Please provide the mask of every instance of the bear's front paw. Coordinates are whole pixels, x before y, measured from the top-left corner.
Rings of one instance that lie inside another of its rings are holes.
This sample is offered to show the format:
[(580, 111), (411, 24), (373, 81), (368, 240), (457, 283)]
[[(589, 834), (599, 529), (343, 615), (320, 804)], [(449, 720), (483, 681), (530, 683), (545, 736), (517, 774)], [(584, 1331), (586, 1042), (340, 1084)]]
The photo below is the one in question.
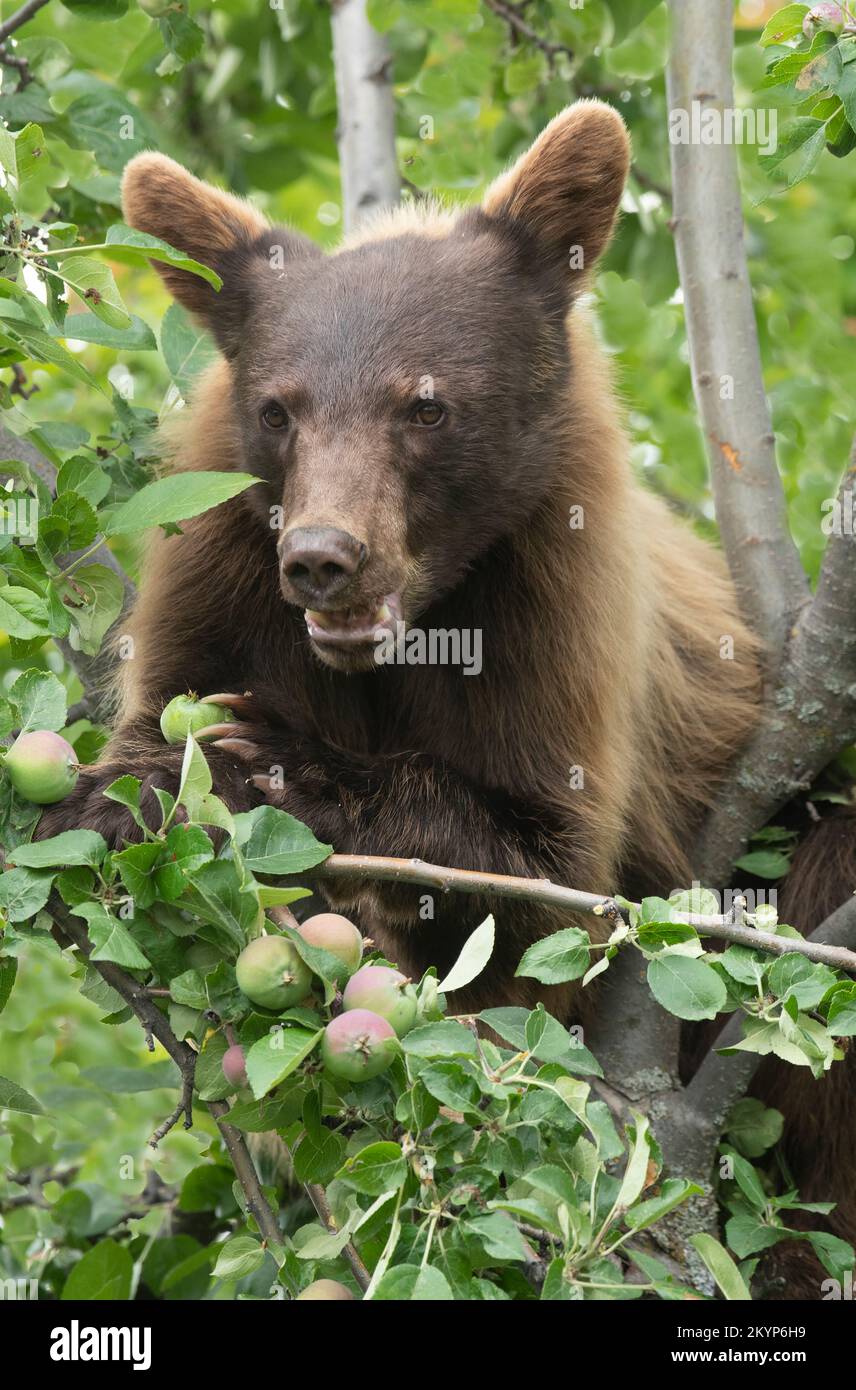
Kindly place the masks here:
[(53, 837), (65, 831), (83, 828), (94, 830), (101, 834), (111, 848), (120, 848), (127, 842), (136, 842), (142, 840), (142, 832), (128, 809), (104, 794), (113, 782), (128, 773), (138, 776), (141, 782), (141, 811), (146, 823), (156, 830), (161, 825), (162, 813), (155, 792), (156, 787), (175, 797), (178, 790), (183, 749), (165, 749), (157, 761), (147, 762), (145, 767), (133, 766), (131, 758), (125, 766), (114, 762), (93, 765), (82, 770), (74, 790), (62, 801), (45, 809), (36, 828), (35, 838), (41, 840)]
[(262, 793), (267, 803), (287, 812), (307, 825), (320, 840), (331, 844), (338, 852), (350, 852), (351, 833), (345, 794), (329, 774), (315, 746), (286, 729), (276, 729), (264, 724), (239, 722), (212, 726), (201, 731), (201, 737), (214, 737), (213, 748), (243, 774), (247, 783)]

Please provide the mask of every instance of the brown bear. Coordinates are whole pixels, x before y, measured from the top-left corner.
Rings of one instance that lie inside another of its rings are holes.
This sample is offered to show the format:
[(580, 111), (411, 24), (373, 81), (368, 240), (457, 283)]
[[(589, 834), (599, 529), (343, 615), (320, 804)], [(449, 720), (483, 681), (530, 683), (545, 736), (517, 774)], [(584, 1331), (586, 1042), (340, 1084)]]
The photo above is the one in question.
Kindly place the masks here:
[[(211, 331), (222, 353), (168, 431), (166, 449), (178, 469), (246, 469), (261, 482), (153, 545), (132, 625), (135, 659), (123, 663), (122, 713), (104, 761), (83, 774), (73, 795), (46, 814), (42, 834), (87, 824), (117, 842), (136, 834), (132, 821), (101, 792), (121, 772), (174, 791), (183, 750), (165, 746), (157, 721), (164, 704), (178, 692), (249, 692), (236, 704), (242, 721), (209, 750), (216, 790), (237, 810), (267, 799), (305, 821), (338, 851), (421, 858), (439, 864), (550, 879), (596, 892), (663, 893), (692, 879), (689, 846), (727, 765), (756, 722), (759, 696), (757, 644), (743, 623), (723, 559), (635, 481), (613, 382), (580, 299), (609, 240), (628, 168), (628, 140), (621, 118), (602, 102), (582, 101), (562, 112), (477, 207), (455, 212), (415, 203), (372, 222), (330, 255), (154, 152), (133, 158), (123, 179), (126, 220), (212, 266), (224, 280), (219, 294), (193, 274), (159, 265), (170, 292)], [(426, 907), (424, 891), (355, 881), (324, 889), (334, 907), (354, 913), (379, 945), (411, 975), (451, 964), (467, 931), (492, 907), (499, 927), (496, 957), (457, 1009), (544, 1000), (561, 1017), (581, 1008), (573, 987), (548, 989), (513, 974), (525, 947), (569, 920), (539, 906), (439, 896)], [(480, 634), (480, 670), (439, 662), (378, 662), (375, 632), (393, 622), (427, 634)]]
[[(339, 851), (416, 856), (439, 864), (550, 878), (594, 891), (672, 887), (689, 879), (686, 847), (725, 767), (756, 719), (757, 661), (722, 560), (634, 481), (612, 382), (582, 307), (573, 308), (610, 236), (628, 168), (628, 139), (620, 116), (601, 103), (586, 100), (561, 113), (479, 207), (454, 213), (412, 205), (383, 217), (326, 257), (306, 237), (266, 224), (247, 204), (205, 185), (164, 156), (149, 152), (130, 161), (123, 181), (126, 220), (214, 267), (225, 282), (219, 294), (193, 274), (159, 265), (170, 291), (211, 331), (223, 353), (168, 433), (167, 448), (177, 468), (244, 469), (263, 481), (154, 545), (131, 626), (135, 656), (123, 664), (122, 714), (103, 763), (83, 774), (74, 793), (46, 817), (45, 828), (91, 824), (117, 840), (135, 833), (130, 817), (100, 794), (118, 771), (135, 770), (152, 785), (174, 787), (183, 752), (165, 746), (157, 723), (162, 706), (177, 692), (247, 691), (240, 726), (210, 751), (216, 789), (236, 808), (267, 798), (304, 820)], [(445, 897), (423, 921), (417, 892), (392, 885), (337, 885), (335, 904), (353, 910), (409, 972), (448, 964), (485, 904)], [(499, 915), (500, 951), (472, 1001), (534, 1002), (539, 986), (513, 977), (522, 949), (564, 920), (531, 905), (505, 906)], [(445, 664), (377, 663), (374, 634), (384, 614), (424, 632), (480, 633), (481, 671)], [(723, 638), (731, 639), (734, 659), (722, 660)]]

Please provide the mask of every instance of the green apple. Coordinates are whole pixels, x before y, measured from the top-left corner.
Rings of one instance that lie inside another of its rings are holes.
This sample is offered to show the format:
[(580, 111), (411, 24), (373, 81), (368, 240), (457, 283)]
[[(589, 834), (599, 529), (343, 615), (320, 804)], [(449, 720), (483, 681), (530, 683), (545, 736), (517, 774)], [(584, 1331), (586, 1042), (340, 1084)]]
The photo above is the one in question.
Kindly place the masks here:
[(40, 805), (53, 804), (65, 798), (75, 786), (78, 775), (78, 766), (74, 750), (70, 744), (57, 733), (49, 731), (35, 731), (21, 734), (6, 755), (5, 762), (13, 787), (24, 797)]
[(267, 934), (252, 941), (239, 955), (235, 967), (238, 986), (250, 1001), (262, 1007), (279, 1011), (299, 1003), (308, 994), (312, 980), (312, 972), (299, 955), (294, 945), (285, 937)]
[(209, 725), (227, 722), (235, 722), (235, 717), (229, 709), (223, 706), (200, 701), (194, 693), (174, 697), (165, 707), (160, 718), (161, 730), (167, 743), (174, 744), (184, 743), (188, 733), (196, 734)]
[(365, 1009), (356, 1009), (339, 1015), (328, 1024), (321, 1042), (321, 1056), (325, 1066), (334, 1077), (353, 1082), (368, 1080), (380, 1074), (390, 1066), (398, 1050), (395, 1031), (387, 1020)]

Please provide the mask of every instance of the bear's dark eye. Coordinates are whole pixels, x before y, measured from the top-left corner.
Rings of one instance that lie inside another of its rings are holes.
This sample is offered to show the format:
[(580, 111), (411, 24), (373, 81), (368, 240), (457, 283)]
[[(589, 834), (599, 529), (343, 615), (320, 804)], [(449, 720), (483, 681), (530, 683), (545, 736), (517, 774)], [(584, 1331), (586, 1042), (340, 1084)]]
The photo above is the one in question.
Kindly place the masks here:
[(441, 424), (446, 416), (446, 412), (440, 404), (434, 401), (427, 400), (420, 403), (412, 409), (410, 418), (412, 423), (425, 428), (433, 428)]
[(275, 402), (271, 402), (262, 409), (261, 418), (263, 422), (269, 429), (276, 430), (284, 429), (289, 424), (289, 418), (285, 409)]

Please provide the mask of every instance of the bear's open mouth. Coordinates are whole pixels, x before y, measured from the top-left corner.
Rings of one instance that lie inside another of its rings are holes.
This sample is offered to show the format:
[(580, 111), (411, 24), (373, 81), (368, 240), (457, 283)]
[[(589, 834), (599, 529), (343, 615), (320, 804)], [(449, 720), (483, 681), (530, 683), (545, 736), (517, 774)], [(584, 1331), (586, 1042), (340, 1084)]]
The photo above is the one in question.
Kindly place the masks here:
[(373, 644), (376, 640), (378, 629), (394, 628), (396, 621), (401, 620), (401, 602), (398, 594), (389, 594), (377, 604), (322, 611), (306, 609), (304, 616), (310, 638), (319, 645), (350, 646)]

